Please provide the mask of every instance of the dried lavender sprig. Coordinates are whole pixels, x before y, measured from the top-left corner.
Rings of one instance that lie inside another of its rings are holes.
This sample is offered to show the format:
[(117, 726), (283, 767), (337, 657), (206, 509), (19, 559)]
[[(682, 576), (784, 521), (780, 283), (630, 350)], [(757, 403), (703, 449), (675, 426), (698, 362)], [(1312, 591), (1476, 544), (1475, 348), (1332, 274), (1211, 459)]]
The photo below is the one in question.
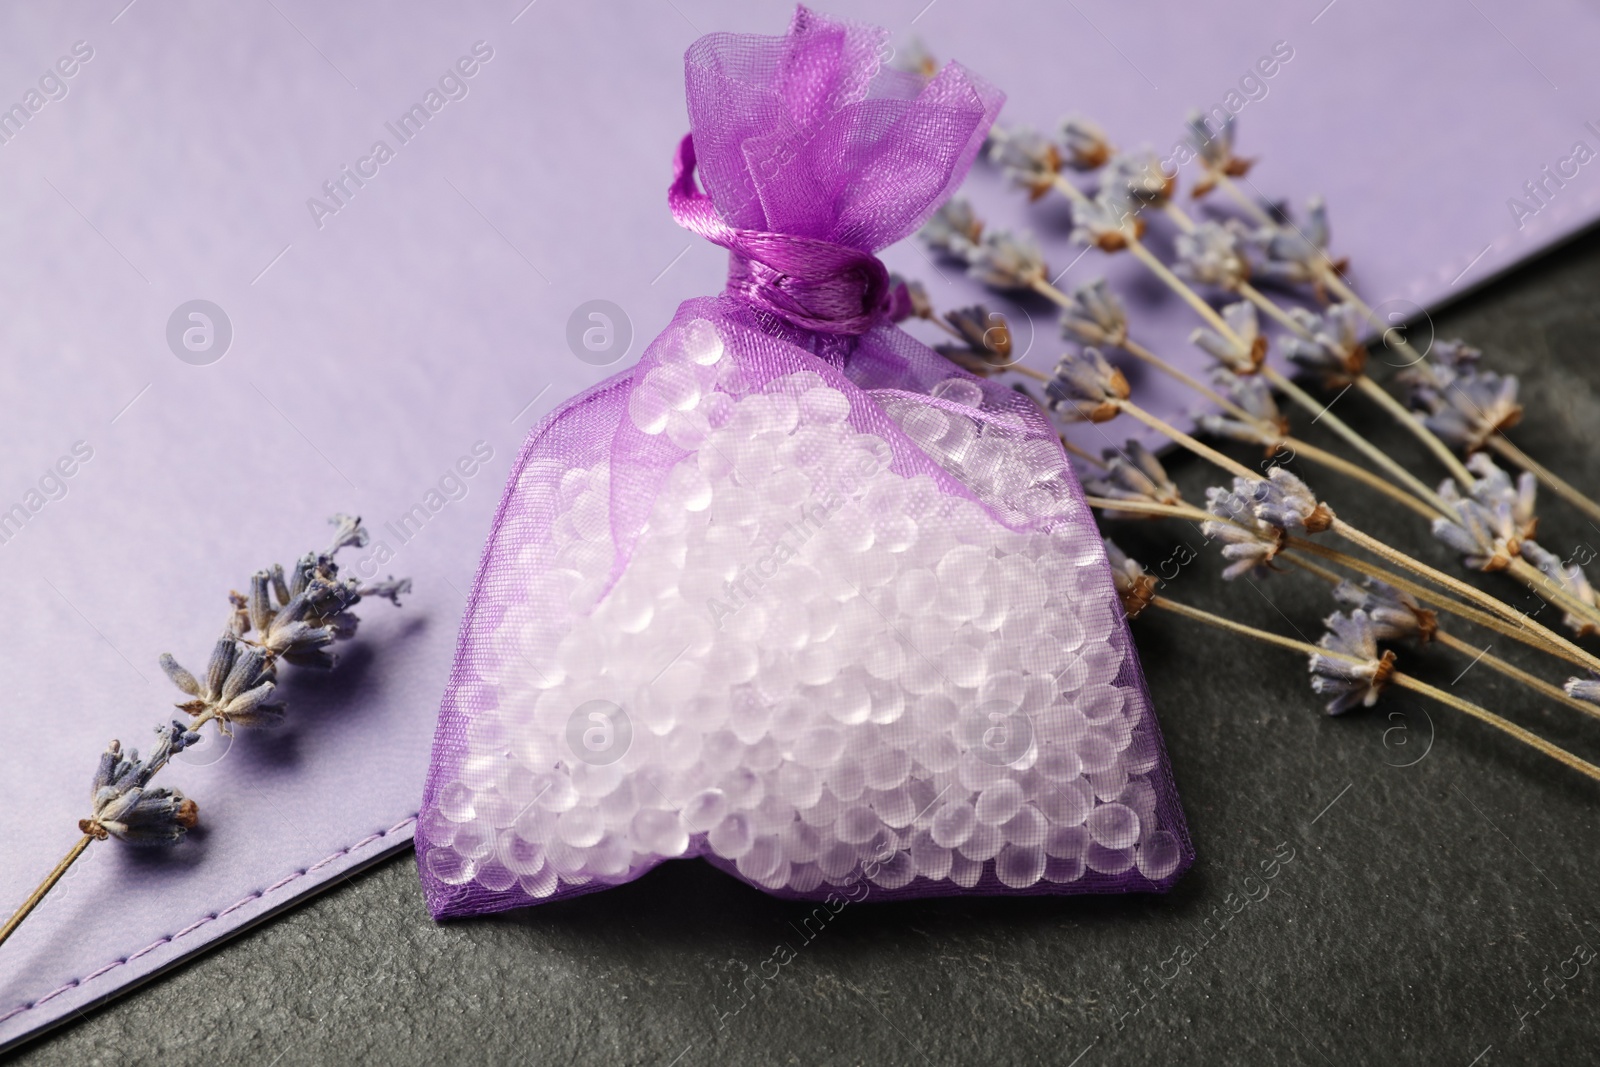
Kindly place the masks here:
[[(1354, 573), (1388, 585), (1426, 604), (1574, 665), (1588, 668), (1588, 660), (1573, 647), (1553, 644), (1547, 637), (1549, 632), (1525, 617), (1516, 622), (1509, 622), (1499, 616), (1458, 600), (1435, 588), (1427, 587), (1361, 558), (1315, 541), (1286, 538), (1275, 557), (1336, 583), (1340, 577), (1308, 560), (1307, 555), (1327, 560)], [(1097, 497), (1091, 494), (1085, 497), (1086, 504), (1108, 515), (1113, 511), (1142, 517), (1183, 519), (1193, 523), (1231, 523), (1247, 533), (1252, 532), (1252, 519), (1242, 517), (1239, 522), (1232, 519), (1227, 509), (1209, 512), (1184, 504), (1164, 504)]]
[[(1126, 248), (1164, 284), (1184, 300), (1213, 330), (1197, 330), (1193, 340), (1225, 364), (1244, 374), (1258, 370), (1299, 405), (1326, 422), (1330, 428), (1415, 495), (1432, 504), (1438, 504), (1428, 486), (1264, 361), (1267, 347), (1253, 312), (1244, 309), (1262, 306), (1292, 330), (1303, 331), (1304, 326), (1242, 280), (1238, 288), (1251, 302), (1231, 305), (1220, 313), (1145, 247), (1141, 240), (1143, 220), (1107, 202), (1103, 196), (1091, 198), (1058, 173), (1053, 186), (1073, 202), (1075, 220), (1081, 211), (1086, 215), (1080, 226), (1088, 236), (1075, 232), (1075, 237), (1110, 252)], [(1192, 233), (1198, 226), (1168, 199), (1160, 204)]]
[(99, 759), (91, 788), (91, 815), (78, 823), (83, 836), (0, 929), (0, 945), (8, 939), (92, 842), (114, 838), (135, 845), (176, 845), (198, 822), (198, 806), (179, 791), (149, 785), (174, 756), (200, 740), (199, 728), (213, 721), (219, 733), (228, 734), (233, 726), (271, 726), (282, 719), (283, 706), (273, 701), (278, 661), (327, 669), (334, 665), (328, 646), (355, 633), (357, 618), (350, 610), (364, 597), (382, 597), (399, 606), (399, 596), (411, 590), (410, 579), (390, 579), (366, 583), (339, 578), (334, 556), (343, 548), (365, 546), (369, 537), (358, 516), (334, 515), (335, 535), (325, 551), (303, 555), (287, 578), (281, 565), (255, 572), (249, 596), (230, 594), (231, 608), (224, 633), (214, 647), (203, 681), (165, 654), (159, 658), (165, 674), (191, 699), (176, 706), (194, 718), (188, 726), (176, 721), (157, 727), (157, 743), (145, 759), (113, 740)]
[[(1392, 668), (1391, 662), (1383, 683), (1408, 689), (1468, 715), (1503, 732), (1592, 779), (1600, 780), (1600, 768), (1576, 756), (1481, 706), (1463, 699)], [(1349, 666), (1352, 673), (1378, 672), (1384, 665), (1381, 658), (1376, 661), (1347, 653), (1341, 648), (1320, 646), (1249, 626), (1159, 595), (1149, 595), (1147, 604), (1213, 627), (1301, 653), (1325, 664), (1340, 662)], [(1124, 566), (1123, 577), (1117, 580), (1119, 590), (1130, 582), (1127, 564), (1131, 562), (1123, 554)], [(1596, 695), (1600, 697), (1600, 686), (1596, 686)]]
[(1434, 611), (1422, 607), (1413, 595), (1377, 579), (1367, 578), (1360, 587), (1308, 561), (1295, 560), (1297, 566), (1331, 583), (1334, 599), (1344, 606), (1364, 610), (1370, 617), (1378, 641), (1413, 640), (1419, 644), (1435, 642), (1522, 684), (1544, 697), (1600, 719), (1600, 706), (1576, 698), (1568, 691), (1517, 667), (1491, 651), (1492, 646), (1481, 649), (1441, 627)]
[[(1326, 504), (1317, 500), (1300, 480), (1275, 467), (1267, 478), (1245, 467), (1139, 407), (1128, 398), (1129, 390), (1120, 373), (1105, 375), (1103, 359), (1096, 353), (1079, 357), (1065, 356), (1057, 370), (1057, 382), (1072, 410), (1091, 421), (1103, 421), (1119, 411), (1127, 413), (1196, 454), (1236, 476), (1235, 493), (1247, 502), (1248, 513), (1277, 532), (1259, 529), (1254, 540), (1274, 555), (1283, 537), (1291, 544), (1310, 544), (1290, 533), (1297, 527), (1313, 533), (1328, 529), (1363, 549), (1507, 620), (1536, 632), (1542, 639), (1574, 656), (1589, 669), (1600, 672), (1600, 659), (1492, 596), (1391, 547), (1338, 517)], [(1230, 578), (1271, 560), (1270, 553), (1258, 563), (1225, 572)], [(1237, 562), (1262, 556), (1240, 549), (1230, 558)], [(1227, 513), (1226, 518), (1237, 522), (1237, 515)]]

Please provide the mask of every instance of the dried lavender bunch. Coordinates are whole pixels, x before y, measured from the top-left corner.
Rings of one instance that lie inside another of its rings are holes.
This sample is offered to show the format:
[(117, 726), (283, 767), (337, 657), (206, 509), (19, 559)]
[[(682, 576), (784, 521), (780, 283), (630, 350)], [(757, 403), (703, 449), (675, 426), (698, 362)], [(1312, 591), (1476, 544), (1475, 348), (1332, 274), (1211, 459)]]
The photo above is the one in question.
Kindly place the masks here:
[(78, 823), (82, 838), (0, 931), (2, 944), (92, 842), (113, 838), (134, 845), (173, 845), (198, 823), (198, 805), (177, 790), (151, 786), (151, 781), (175, 755), (201, 740), (200, 730), (209, 722), (224, 736), (237, 727), (270, 727), (283, 721), (284, 705), (274, 699), (279, 663), (330, 670), (335, 662), (329, 646), (354, 634), (359, 619), (350, 611), (366, 596), (387, 599), (399, 606), (399, 597), (411, 590), (409, 578), (365, 583), (339, 577), (335, 556), (342, 548), (365, 546), (369, 537), (359, 518), (341, 514), (330, 519), (337, 530), (328, 548), (302, 556), (287, 575), (280, 564), (253, 574), (248, 595), (230, 593), (231, 608), (202, 680), (184, 668), (168, 653), (159, 658), (164, 672), (189, 699), (175, 705), (192, 718), (187, 726), (176, 720), (156, 728), (157, 741), (145, 759), (113, 740), (101, 756), (91, 784), (91, 814)]

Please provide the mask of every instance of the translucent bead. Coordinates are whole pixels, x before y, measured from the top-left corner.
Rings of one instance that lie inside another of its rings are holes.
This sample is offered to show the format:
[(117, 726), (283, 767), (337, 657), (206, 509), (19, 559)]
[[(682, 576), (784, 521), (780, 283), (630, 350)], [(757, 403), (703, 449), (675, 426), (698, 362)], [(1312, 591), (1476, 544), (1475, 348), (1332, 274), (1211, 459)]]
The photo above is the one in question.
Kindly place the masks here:
[(1004, 837), (999, 828), (980, 824), (975, 825), (969, 837), (958, 849), (962, 855), (975, 860), (987, 860), (993, 858), (1004, 844)]
[(1146, 779), (1131, 779), (1126, 787), (1116, 799), (1134, 810), (1140, 819), (1141, 837), (1146, 837), (1154, 828), (1157, 799), (1153, 786)]
[(496, 855), (498, 860), (504, 867), (518, 875), (530, 875), (536, 873), (545, 866), (544, 847), (540, 844), (526, 841), (513, 831), (507, 830), (500, 833)]
[[(834, 726), (817, 726), (800, 735), (794, 745), (794, 760), (812, 768), (834, 768), (845, 749), (845, 734)], [(829, 781), (834, 781), (834, 776), (829, 776)]]
[(1105, 771), (1088, 775), (1087, 779), (1096, 797), (1104, 801), (1114, 800), (1120, 796), (1128, 784), (1129, 777), (1120, 760)]
[(814, 770), (796, 763), (785, 763), (778, 768), (776, 785), (777, 793), (785, 802), (798, 809), (809, 808), (816, 804), (821, 795), (823, 786), (821, 776)]
[(992, 826), (997, 826), (1010, 820), (1021, 808), (1024, 800), (1022, 787), (1014, 779), (1006, 778), (985, 789), (979, 796), (975, 806), (975, 814), (978, 822)]
[(1085, 824), (1092, 839), (1110, 849), (1127, 849), (1138, 841), (1140, 828), (1138, 815), (1130, 808), (1120, 803), (1111, 803), (1098, 806), (1088, 816)]
[(1083, 826), (1052, 826), (1046, 834), (1043, 846), (1048, 856), (1063, 858), (1081, 857), (1088, 847), (1090, 840), (1088, 832)]
[(835, 824), (835, 832), (840, 841), (852, 844), (862, 844), (871, 839), (881, 826), (881, 821), (871, 808), (859, 805), (846, 808), (841, 814)]
[(828, 881), (837, 884), (841, 882), (856, 868), (859, 858), (855, 848), (843, 841), (836, 841), (821, 853), (816, 862), (819, 870)]
[(748, 817), (741, 813), (735, 813), (728, 816), (711, 829), (707, 839), (712, 849), (722, 857), (736, 860), (750, 849), (755, 841)]
[(866, 776), (861, 764), (851, 757), (845, 757), (826, 769), (823, 773), (825, 781), (830, 792), (841, 801), (848, 803), (859, 798), (866, 787)]
[(448, 847), (436, 847), (429, 850), (427, 857), (427, 864), (429, 872), (440, 881), (448, 885), (461, 885), (472, 881), (477, 871), (476, 861), (467, 858)]
[(655, 809), (646, 809), (636, 812), (631, 823), (631, 839), (639, 851), (670, 858), (680, 856), (689, 848), (689, 833), (680, 817), (671, 811)]
[(885, 889), (893, 890), (905, 887), (916, 877), (917, 870), (909, 854), (903, 851), (896, 851), (884, 861), (878, 863), (870, 878), (873, 883)]
[(1031, 846), (1042, 845), (1049, 825), (1044, 816), (1033, 806), (1024, 806), (1009, 820), (999, 828), (1007, 841), (1013, 844)]
[(918, 403), (912, 403), (899, 406), (892, 410), (904, 433), (923, 450), (937, 456), (942, 450), (939, 443), (950, 429), (950, 417), (939, 409)]
[(793, 864), (807, 864), (817, 859), (822, 850), (823, 836), (816, 827), (797, 820), (779, 832), (778, 839), (784, 858)]
[(801, 865), (791, 865), (788, 880), (788, 887), (798, 893), (807, 894), (817, 889), (823, 882), (823, 874), (814, 862)]
[(820, 829), (827, 829), (835, 823), (844, 806), (842, 802), (825, 786), (817, 804), (799, 812), (800, 817), (810, 826)]
[(1063, 826), (1075, 826), (1083, 824), (1093, 807), (1093, 796), (1088, 782), (1080, 777), (1065, 782), (1051, 783), (1040, 790), (1034, 804), (1052, 823)]
[(1035, 885), (1044, 875), (1046, 859), (1043, 849), (1037, 846), (1010, 844), (1001, 849), (996, 857), (995, 870), (997, 878), (1010, 888), (1020, 889)]
[(1054, 746), (1042, 751), (1036, 764), (1039, 773), (1048, 779), (1057, 782), (1067, 782), (1079, 778), (1082, 773), (1082, 762), (1076, 751), (1068, 747)]
[(875, 792), (870, 801), (871, 806), (883, 823), (892, 828), (901, 828), (909, 825), (918, 813), (908, 789), (898, 787), (887, 791)]
[(729, 810), (726, 795), (719, 789), (714, 788), (704, 790), (692, 797), (683, 809), (681, 818), (684, 826), (690, 833), (700, 833), (709, 831), (726, 817)]
[(914, 743), (912, 754), (921, 768), (928, 772), (941, 773), (955, 767), (959, 759), (960, 751), (953, 739), (945, 733), (931, 736), (924, 736)]
[(964, 889), (970, 889), (976, 886), (982, 877), (984, 864), (980, 861), (969, 859), (959, 853), (953, 853), (951, 867), (949, 878), (952, 882)]
[(709, 366), (716, 364), (724, 355), (724, 346), (713, 323), (705, 319), (695, 319), (685, 325), (678, 338), (675, 354), (685, 361), (696, 365)]
[(1176, 836), (1167, 831), (1156, 831), (1138, 846), (1137, 864), (1141, 872), (1152, 881), (1160, 881), (1172, 875), (1178, 867), (1181, 857), (1180, 846)]
[(1007, 768), (991, 763), (992, 755), (986, 751), (982, 757), (976, 752), (969, 750), (962, 753), (957, 763), (957, 774), (960, 784), (969, 791), (977, 792), (985, 789), (1005, 779), (1008, 775)]
[(972, 806), (964, 801), (952, 801), (941, 807), (934, 817), (930, 830), (932, 841), (945, 848), (958, 848), (968, 840), (976, 825), (976, 817)]
[(983, 398), (982, 388), (976, 383), (967, 379), (952, 377), (936, 384), (930, 391), (931, 396), (969, 407), (977, 408), (981, 406)]
[(417, 836), (432, 846), (447, 847), (452, 844), (457, 832), (457, 823), (450, 820), (435, 806), (423, 811), (419, 818)]
[(500, 863), (493, 860), (489, 860), (480, 865), (475, 876), (476, 883), (490, 892), (499, 893), (506, 891), (518, 881), (518, 876)]
[(1121, 849), (1110, 849), (1092, 840), (1085, 852), (1084, 859), (1087, 866), (1091, 869), (1104, 874), (1115, 875), (1124, 873), (1133, 866), (1135, 849), (1131, 848)]
[(951, 684), (964, 688), (975, 688), (985, 676), (986, 664), (982, 651), (971, 645), (958, 641), (949, 645), (939, 658), (939, 671)]
[(839, 424), (847, 418), (849, 411), (849, 403), (842, 393), (826, 386), (821, 386), (806, 390), (799, 398), (799, 415), (806, 423), (814, 425), (831, 426)]
[(904, 616), (916, 616), (930, 610), (938, 595), (938, 580), (932, 569), (914, 568), (902, 572), (895, 578), (893, 588), (898, 611)]
[(673, 407), (653, 389), (649, 389), (642, 383), (633, 389), (629, 396), (629, 415), (635, 426), (642, 432), (649, 435), (661, 434), (666, 429)]
[(1082, 877), (1085, 871), (1085, 863), (1081, 854), (1069, 857), (1061, 857), (1047, 856), (1044, 873), (1044, 879), (1057, 884), (1068, 884)]
[(476, 816), (476, 810), (473, 803), (474, 791), (461, 781), (455, 780), (442, 787), (435, 799), (435, 805), (446, 818), (454, 822), (471, 822)]
[(905, 782), (911, 771), (912, 760), (909, 753), (898, 749), (889, 749), (880, 751), (862, 764), (866, 784), (874, 789), (887, 790), (897, 788)]
[(910, 850), (911, 858), (919, 873), (932, 880), (942, 880), (951, 873), (953, 851), (949, 848), (939, 845), (927, 831), (921, 831), (913, 839)]
[(458, 830), (453, 846), (454, 850), (469, 859), (480, 860), (487, 856), (493, 851), (497, 838), (492, 828), (482, 823), (462, 824)]
[(622, 763), (600, 764), (577, 762), (571, 768), (569, 780), (578, 798), (591, 803), (609, 795), (621, 785), (627, 775)]
[(898, 515), (881, 521), (876, 524), (876, 544), (885, 551), (896, 554), (906, 552), (917, 542), (918, 526), (914, 520), (904, 515)]
[[(718, 784), (732, 810), (749, 810), (761, 803), (765, 796), (765, 786), (760, 777), (752, 767), (747, 765), (735, 768), (721, 779)], [(750, 752), (747, 751), (747, 763)]]
[(559, 879), (556, 871), (548, 867), (532, 875), (526, 875), (519, 878), (519, 886), (532, 897), (540, 899), (547, 898), (553, 895), (559, 886)]
[(1135, 729), (1132, 733), (1128, 749), (1124, 752), (1124, 762), (1130, 775), (1148, 774), (1155, 768), (1159, 759), (1158, 745), (1152, 732), (1144, 729)]
[(1077, 745), (1077, 752), (1085, 771), (1092, 774), (1106, 771), (1118, 761), (1120, 753), (1112, 743), (1099, 734), (1091, 733), (1080, 739)]
[(769, 879), (777, 872), (780, 865), (786, 862), (777, 839), (771, 836), (763, 836), (754, 840), (745, 852), (737, 858), (736, 867), (746, 877), (759, 882)]
[(603, 819), (598, 809), (590, 807), (575, 807), (561, 814), (557, 820), (557, 834), (561, 840), (576, 848), (586, 848), (597, 843), (603, 835), (605, 829)]
[(649, 393), (653, 401), (670, 410), (685, 411), (697, 405), (702, 395), (702, 390), (697, 373), (690, 367), (679, 364), (664, 363), (650, 370), (646, 375), (644, 381), (635, 391)]

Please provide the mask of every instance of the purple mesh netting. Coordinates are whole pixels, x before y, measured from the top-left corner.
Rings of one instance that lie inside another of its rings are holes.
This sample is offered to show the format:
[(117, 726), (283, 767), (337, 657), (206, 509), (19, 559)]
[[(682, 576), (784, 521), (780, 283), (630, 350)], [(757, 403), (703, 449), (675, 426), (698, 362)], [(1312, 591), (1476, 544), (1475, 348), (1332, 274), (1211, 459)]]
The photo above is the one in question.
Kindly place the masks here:
[[(915, 230), (962, 179), (1002, 98), (956, 64), (930, 81), (879, 67), (882, 32), (799, 11), (785, 38), (714, 34), (686, 54), (691, 147), (715, 213), (675, 197), (680, 221), (736, 249), (730, 294), (687, 301), (636, 366), (563, 405), (528, 436), (485, 545), (442, 710), (416, 838), (422, 882), (435, 917), (476, 914), (590, 892), (636, 878), (665, 859), (699, 856), (776, 896), (822, 900), (861, 887), (881, 899), (966, 893), (1069, 893), (1167, 889), (1194, 858), (1165, 754), (1095, 525), (1049, 424), (1027, 398), (962, 371), (886, 321), (873, 269), (811, 279), (789, 261), (856, 261)], [(854, 293), (861, 325), (800, 329), (793, 307), (834, 308)]]

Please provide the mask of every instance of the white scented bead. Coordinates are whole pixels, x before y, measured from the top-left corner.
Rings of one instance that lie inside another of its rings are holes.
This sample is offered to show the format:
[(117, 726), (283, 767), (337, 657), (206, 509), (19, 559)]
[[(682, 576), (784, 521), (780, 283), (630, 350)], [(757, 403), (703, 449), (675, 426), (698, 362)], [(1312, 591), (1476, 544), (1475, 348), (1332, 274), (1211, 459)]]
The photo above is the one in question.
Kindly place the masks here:
[[(938, 404), (892, 397), (884, 407), (903, 432), (894, 470), (888, 440), (852, 425), (852, 397), (810, 369), (763, 381), (761, 370), (728, 357), (715, 324), (695, 319), (663, 337), (634, 380), (627, 414), (638, 431), (671, 441), (643, 530), (614, 546), (612, 523), (637, 501), (613, 494), (609, 462), (572, 466), (540, 457), (518, 477), (519, 502), (544, 518), (516, 557), (524, 586), (506, 594), (511, 610), (473, 653), (472, 668), (494, 692), (493, 711), (469, 717), (459, 774), (438, 789), (420, 827), (429, 875), (447, 883), (544, 898), (593, 881), (619, 881), (659, 860), (709, 849), (755, 885), (807, 894), (865, 876), (881, 889), (907, 888), (918, 878), (972, 889), (986, 874), (1012, 890), (1130, 870), (1158, 882), (1182, 861), (1149, 780), (1161, 753), (1142, 693), (1116, 684), (1129, 650), (1119, 632), (1108, 637), (1094, 610), (1113, 596), (1097, 534), (1065, 484), (1066, 462), (1054, 442), (1024, 438), (1014, 413), (983, 409), (985, 387), (959, 375), (934, 386)], [(570, 748), (572, 716), (593, 700), (624, 712), (631, 734), (618, 759)], [(925, 473), (905, 478), (895, 469), (921, 463), (904, 438), (1009, 521), (1041, 523), (1018, 533)], [(613, 576), (619, 546), (628, 563)]]
[(1124, 849), (1130, 847), (1138, 841), (1140, 828), (1138, 815), (1130, 808), (1120, 803), (1111, 803), (1098, 806), (1087, 817), (1085, 824), (1093, 840), (1111, 849)]

